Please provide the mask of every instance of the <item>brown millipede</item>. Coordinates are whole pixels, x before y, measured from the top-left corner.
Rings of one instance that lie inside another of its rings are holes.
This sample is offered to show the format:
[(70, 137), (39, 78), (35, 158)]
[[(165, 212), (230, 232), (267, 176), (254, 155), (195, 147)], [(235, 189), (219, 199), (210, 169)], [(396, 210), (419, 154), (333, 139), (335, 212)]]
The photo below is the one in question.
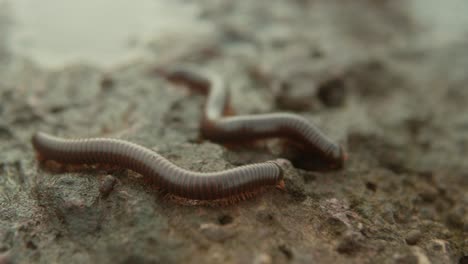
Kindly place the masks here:
[(232, 116), (224, 116), (224, 114), (229, 108), (229, 92), (220, 76), (188, 65), (176, 67), (172, 69), (159, 71), (170, 81), (183, 84), (195, 90), (203, 93), (207, 95), (207, 101), (205, 107), (204, 114), (200, 129), (203, 137), (216, 142), (223, 143), (277, 137), (290, 139), (298, 145), (301, 152), (301, 156), (298, 162), (292, 162), (297, 166), (306, 169), (316, 168), (316, 161), (323, 162), (332, 168), (342, 168), (347, 156), (341, 146), (335, 143), (322, 133), (316, 126), (300, 115), (288, 113), (278, 113)]
[(178, 167), (157, 153), (149, 149), (127, 141), (117, 139), (105, 138), (73, 139), (65, 139), (49, 135), (38, 131), (32, 138), (32, 145), (42, 158), (68, 164), (106, 164), (115, 165), (132, 170), (150, 178), (163, 190), (173, 195), (193, 200), (214, 200), (232, 197), (242, 197), (264, 186), (281, 186), (283, 182), (283, 166), (289, 162), (281, 159), (242, 166), (218, 172), (194, 172)]

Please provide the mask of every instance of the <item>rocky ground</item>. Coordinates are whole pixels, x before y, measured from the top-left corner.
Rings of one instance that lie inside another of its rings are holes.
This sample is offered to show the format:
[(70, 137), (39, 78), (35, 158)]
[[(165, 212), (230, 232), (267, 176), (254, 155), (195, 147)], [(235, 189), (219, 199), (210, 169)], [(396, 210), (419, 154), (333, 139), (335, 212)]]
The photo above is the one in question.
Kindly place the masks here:
[[(153, 55), (105, 70), (94, 66), (75, 64), (50, 71), (29, 58), (13, 53), (5, 42), (9, 32), (8, 19), (0, 20), (0, 263), (364, 263), (468, 263), (468, 39), (466, 35), (452, 41), (436, 42), (426, 33), (427, 27), (409, 13), (405, 1), (363, 0), (358, 1), (318, 0), (272, 1), (202, 1), (199, 17), (208, 30), (191, 30), (153, 41), (150, 47)], [(350, 155), (344, 170), (324, 173), (292, 169), (286, 173), (286, 191), (270, 190), (251, 199), (229, 206), (191, 206), (179, 204), (162, 196), (139, 175), (126, 171), (94, 171), (53, 173), (38, 166), (30, 141), (31, 134), (39, 130), (66, 137), (106, 136), (127, 139), (155, 150), (182, 167), (197, 171), (212, 171), (280, 157), (278, 141), (270, 141), (265, 147), (232, 149), (199, 139), (198, 129), (204, 97), (175, 87), (156, 74), (155, 69), (180, 63), (191, 62), (220, 73), (231, 87), (234, 110), (239, 114), (284, 111), (295, 112), (318, 124), (331, 138), (342, 143)]]

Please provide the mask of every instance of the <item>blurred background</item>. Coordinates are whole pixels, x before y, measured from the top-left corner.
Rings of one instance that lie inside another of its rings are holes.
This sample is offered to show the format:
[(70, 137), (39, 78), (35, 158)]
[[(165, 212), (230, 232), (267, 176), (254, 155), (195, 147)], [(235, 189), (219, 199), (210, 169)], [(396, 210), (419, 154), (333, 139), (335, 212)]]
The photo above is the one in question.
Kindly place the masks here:
[[(29, 56), (46, 67), (58, 67), (71, 62), (85, 62), (105, 67), (121, 63), (136, 56), (143, 56), (152, 42), (164, 42), (166, 38), (179, 34), (186, 35), (212, 30), (213, 25), (200, 18), (204, 13), (203, 5), (209, 4), (195, 1), (142, 0), (137, 2), (104, 0), (98, 1), (87, 0), (76, 2), (65, 2), (58, 0), (47, 0), (39, 2), (31, 0), (23, 0), (7, 1), (3, 0), (2, 7), (3, 16), (7, 16), (12, 24), (9, 43), (15, 52)], [(417, 34), (424, 33), (421, 39), (431, 45), (438, 45), (459, 39), (467, 38), (468, 20), (468, 2), (461, 0), (410, 0), (391, 5), (400, 5), (407, 15), (419, 26)], [(214, 5), (220, 5), (222, 1), (212, 1)], [(387, 2), (376, 0), (375, 4)], [(356, 10), (355, 16), (362, 15)], [(335, 1), (335, 5), (340, 5), (340, 1)], [(320, 1), (316, 1), (315, 5), (320, 5)], [(363, 8), (362, 12), (370, 12)], [(313, 1), (307, 1), (314, 5)]]

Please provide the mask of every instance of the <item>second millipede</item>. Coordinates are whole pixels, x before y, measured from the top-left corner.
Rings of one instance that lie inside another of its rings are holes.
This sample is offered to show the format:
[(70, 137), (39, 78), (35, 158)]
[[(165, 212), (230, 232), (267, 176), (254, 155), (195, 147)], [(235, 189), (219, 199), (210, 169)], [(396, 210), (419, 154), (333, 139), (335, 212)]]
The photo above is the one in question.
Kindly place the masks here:
[(303, 169), (314, 169), (326, 167), (333, 169), (343, 168), (347, 155), (341, 146), (330, 139), (315, 125), (299, 115), (290, 113), (275, 113), (248, 115), (228, 116), (223, 115), (229, 110), (229, 92), (220, 76), (209, 71), (203, 70), (191, 65), (181, 65), (168, 70), (158, 71), (169, 81), (182, 84), (192, 89), (207, 95), (203, 118), (200, 126), (200, 130), (203, 137), (212, 141), (222, 143), (230, 143), (240, 141), (279, 137), (290, 139), (300, 148), (300, 158), (294, 164)]

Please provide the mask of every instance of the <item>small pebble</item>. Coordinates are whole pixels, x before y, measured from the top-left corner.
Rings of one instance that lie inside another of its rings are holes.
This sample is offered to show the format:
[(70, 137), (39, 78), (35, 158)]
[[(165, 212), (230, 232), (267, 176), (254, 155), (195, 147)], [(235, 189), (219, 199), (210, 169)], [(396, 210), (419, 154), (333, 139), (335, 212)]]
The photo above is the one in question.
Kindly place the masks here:
[(437, 190), (438, 189), (433, 188), (425, 187), (427, 188), (423, 188), (423, 189), (419, 194), (420, 198), (425, 202), (430, 203), (435, 202), (439, 194)]
[(429, 246), (430, 250), (434, 252), (438, 252), (445, 253), (447, 252), (447, 241), (439, 239), (434, 239), (430, 241)]
[(341, 77), (336, 77), (325, 82), (320, 85), (317, 96), (324, 105), (328, 107), (339, 107), (344, 105), (346, 94), (345, 85), (345, 80)]
[(233, 218), (231, 215), (227, 214), (224, 214), (218, 217), (218, 223), (221, 225), (226, 225), (232, 223), (234, 219)]
[(285, 255), (288, 260), (289, 260), (293, 258), (293, 253), (289, 247), (283, 244), (284, 245), (280, 245), (278, 249)]
[(263, 253), (258, 255), (254, 258), (253, 264), (270, 264), (272, 263), (272, 259), (270, 255)]
[(102, 180), (100, 184), (99, 191), (101, 194), (101, 196), (105, 198), (106, 197), (112, 192), (117, 181), (116, 178), (111, 175), (106, 175), (104, 179)]
[(114, 85), (115, 84), (113, 79), (112, 77), (108, 75), (104, 75), (101, 80), (100, 84), (102, 89), (108, 91), (106, 90), (110, 90)]
[(339, 242), (336, 249), (339, 253), (343, 254), (347, 254), (350, 255), (360, 250), (363, 246), (363, 237), (360, 233), (354, 232), (347, 232), (349, 233), (345, 234)]
[(405, 239), (408, 245), (416, 245), (419, 241), (421, 239), (422, 233), (418, 230), (412, 230), (407, 234)]
[(387, 223), (391, 224), (395, 224), (396, 222), (395, 218), (394, 209), (389, 207), (386, 207), (382, 213), (382, 217)]

